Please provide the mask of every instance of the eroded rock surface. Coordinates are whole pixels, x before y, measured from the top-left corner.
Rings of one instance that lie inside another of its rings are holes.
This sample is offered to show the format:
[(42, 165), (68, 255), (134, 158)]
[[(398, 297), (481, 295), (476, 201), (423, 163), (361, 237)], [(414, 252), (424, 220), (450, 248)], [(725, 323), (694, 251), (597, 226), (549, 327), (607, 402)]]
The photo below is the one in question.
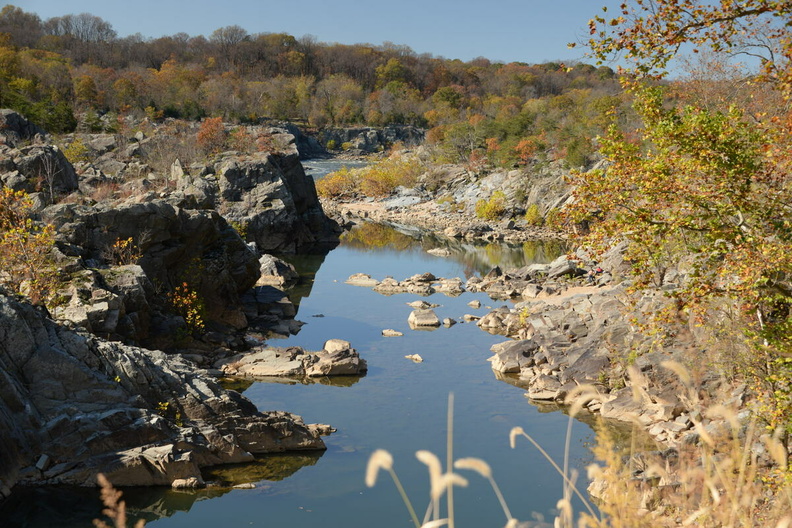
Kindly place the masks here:
[(254, 454), (299, 449), (324, 449), (316, 428), (304, 424), (298, 417), (282, 412), (260, 413), (250, 401), (232, 391), (227, 391), (187, 362), (165, 354), (105, 341), (90, 334), (72, 331), (54, 323), (37, 309), (0, 294), (0, 456), (0, 497), (7, 496), (14, 484), (58, 483), (95, 486), (96, 473), (103, 472), (115, 485), (170, 485), (176, 479), (200, 478), (200, 467), (211, 465), (252, 460)]

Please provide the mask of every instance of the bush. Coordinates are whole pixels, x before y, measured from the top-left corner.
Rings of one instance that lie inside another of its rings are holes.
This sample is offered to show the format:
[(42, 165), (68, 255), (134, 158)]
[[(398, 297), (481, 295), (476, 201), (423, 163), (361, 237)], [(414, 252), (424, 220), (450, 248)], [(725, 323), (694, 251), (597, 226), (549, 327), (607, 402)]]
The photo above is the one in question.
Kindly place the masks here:
[(330, 139), (326, 144), (326, 149), (331, 151), (337, 149), (337, 141), (333, 139)]
[(358, 193), (360, 186), (357, 171), (351, 170), (347, 167), (342, 167), (341, 169), (326, 176), (316, 182), (316, 187), (318, 195), (322, 197), (341, 198), (350, 198), (354, 196)]
[(207, 153), (216, 153), (222, 151), (225, 145), (227, 135), (221, 117), (215, 118), (208, 118), (203, 121), (198, 132), (197, 139), (198, 145)]
[(399, 186), (411, 187), (415, 185), (419, 176), (423, 171), (423, 166), (415, 159), (390, 158), (381, 162), (363, 168), (351, 170), (345, 167), (323, 178), (316, 183), (318, 195), (322, 196), (340, 198), (349, 198), (359, 194), (374, 197), (385, 196), (392, 192)]
[(542, 226), (545, 220), (541, 213), (537, 204), (532, 204), (527, 210), (524, 217), (526, 222), (530, 225), (537, 226)]
[(57, 286), (58, 276), (51, 252), (54, 242), (54, 229), (52, 225), (35, 223), (30, 216), (33, 205), (29, 197), (22, 191), (16, 192), (7, 187), (0, 190), (0, 257), (3, 263), (3, 272), (0, 276), (0, 283), (11, 291), (25, 295), (33, 304), (47, 304), (53, 299)]
[(492, 195), (489, 200), (482, 199), (477, 202), (475, 208), (475, 212), (477, 217), (488, 220), (498, 220), (506, 213), (506, 195), (501, 191), (495, 191)]

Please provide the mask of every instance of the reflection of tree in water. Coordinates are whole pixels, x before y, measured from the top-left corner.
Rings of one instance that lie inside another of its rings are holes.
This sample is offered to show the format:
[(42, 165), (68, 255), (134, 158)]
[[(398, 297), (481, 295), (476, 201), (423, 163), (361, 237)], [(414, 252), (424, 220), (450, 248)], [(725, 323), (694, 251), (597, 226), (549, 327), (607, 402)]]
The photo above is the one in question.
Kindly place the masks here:
[(363, 222), (342, 236), (341, 245), (365, 251), (374, 251), (386, 249), (401, 251), (417, 248), (427, 251), (434, 249), (446, 249), (449, 253), (449, 257), (462, 264), (467, 276), (486, 273), (494, 267), (499, 266), (504, 269), (519, 268), (532, 263), (548, 263), (567, 251), (567, 245), (562, 241), (531, 241), (516, 245), (497, 242), (488, 242), (450, 238), (430, 232), (399, 226), (369, 222)]
[[(644, 451), (649, 451), (657, 449), (658, 445), (646, 431), (641, 427), (631, 423), (612, 419), (605, 419), (584, 409), (575, 416), (575, 420), (586, 424), (598, 433), (603, 432), (608, 434), (616, 449), (620, 451), (625, 455), (632, 454), (635, 450)], [(526, 391), (530, 388), (530, 381), (515, 373), (502, 373), (494, 370), (493, 373), (498, 380)], [(569, 407), (556, 402), (533, 400), (526, 397), (526, 401), (541, 413), (561, 412), (567, 414)]]
[(342, 387), (349, 387), (359, 382), (367, 374), (361, 373), (362, 374), (351, 376), (330, 376), (308, 377), (273, 377), (241, 378), (223, 378), (219, 380), (221, 385), (226, 389), (242, 393), (255, 383), (273, 383), (287, 385), (307, 385), (318, 384), (327, 386)]
[(242, 484), (259, 482), (263, 480), (272, 481), (281, 481), (295, 473), (303, 467), (315, 465), (324, 452), (302, 452), (298, 454), (281, 454), (265, 455), (258, 457), (256, 461), (251, 463), (227, 465), (210, 468), (202, 473), (207, 482), (211, 482), (218, 486), (228, 487)]
[(403, 233), (388, 225), (370, 222), (363, 222), (343, 235), (341, 239), (341, 245), (363, 250), (368, 251), (387, 248), (398, 250), (405, 250), (411, 247), (419, 245), (420, 241), (415, 238)]

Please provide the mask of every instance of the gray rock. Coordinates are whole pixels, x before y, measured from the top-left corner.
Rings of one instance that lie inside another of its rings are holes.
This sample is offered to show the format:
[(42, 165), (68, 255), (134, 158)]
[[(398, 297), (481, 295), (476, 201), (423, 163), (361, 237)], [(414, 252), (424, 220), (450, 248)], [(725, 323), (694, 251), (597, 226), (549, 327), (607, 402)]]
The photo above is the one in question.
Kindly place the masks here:
[(441, 323), (435, 312), (431, 309), (414, 309), (408, 318), (408, 323), (411, 328), (428, 327), (439, 327)]
[(293, 265), (271, 255), (265, 254), (259, 260), (261, 275), (256, 284), (257, 286), (270, 285), (280, 288), (288, 288), (294, 285), (298, 282), (300, 277)]
[(230, 155), (224, 156), (214, 164), (213, 171), (217, 179), (218, 197), (227, 219), (246, 226), (246, 239), (256, 244), (261, 251), (287, 253), (321, 243), (338, 244), (337, 225), (325, 216), (316, 193), (314, 180), (305, 174), (295, 146), (290, 143), (283, 151), (275, 153), (259, 153), (243, 159)]
[(535, 363), (533, 356), (537, 350), (539, 345), (532, 340), (528, 339), (527, 340), (511, 341), (502, 342), (492, 346), (491, 350), (495, 355), (489, 359), (493, 370), (503, 373), (519, 373), (523, 368), (532, 367)]
[(264, 347), (248, 353), (221, 360), (215, 363), (215, 367), (220, 369), (227, 375), (251, 378), (288, 377), (296, 378), (347, 375), (360, 375), (368, 369), (366, 363), (352, 347), (349, 342), (338, 339), (326, 341), (324, 350), (316, 352), (310, 352), (298, 347), (280, 348)]
[(370, 275), (362, 273), (357, 273), (349, 277), (345, 283), (357, 286), (370, 287), (374, 287), (380, 284), (380, 281), (373, 279)]
[[(208, 465), (252, 461), (252, 454), (297, 449), (324, 449), (320, 438), (295, 416), (279, 412), (261, 413), (240, 394), (222, 389), (214, 380), (197, 372), (191, 364), (161, 353), (104, 341), (86, 333), (70, 331), (54, 323), (34, 308), (0, 295), (0, 490), (7, 491), (17, 483), (34, 484), (45, 481), (49, 484), (95, 485), (97, 473), (102, 472), (116, 485), (170, 485), (175, 479), (200, 478), (200, 468)], [(48, 456), (52, 464), (43, 462), (42, 452)], [(36, 464), (44, 468), (43, 472), (35, 469)]]

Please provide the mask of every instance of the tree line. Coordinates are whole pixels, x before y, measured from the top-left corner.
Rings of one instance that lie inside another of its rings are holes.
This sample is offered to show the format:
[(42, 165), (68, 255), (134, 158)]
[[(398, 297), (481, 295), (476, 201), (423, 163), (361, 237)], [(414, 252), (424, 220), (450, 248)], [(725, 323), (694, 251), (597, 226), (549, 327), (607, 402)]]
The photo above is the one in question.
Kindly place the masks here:
[(442, 144), (449, 161), (477, 160), (488, 155), (504, 164), (518, 164), (542, 148), (556, 151), (556, 157), (571, 153), (576, 165), (584, 165), (594, 151), (593, 138), (602, 129), (590, 125), (622, 93), (613, 70), (607, 66), (510, 63), (506, 64), (479, 58), (466, 62), (416, 53), (408, 47), (387, 42), (381, 45), (321, 43), (309, 36), (298, 38), (285, 33), (249, 33), (238, 25), (219, 28), (207, 37), (182, 34), (145, 39), (139, 34), (119, 38), (109, 22), (87, 13), (45, 19), (9, 4), (0, 11), (0, 105), (18, 109), (57, 133), (96, 125), (95, 115), (144, 113), (153, 119), (221, 117), (225, 121), (247, 123), (265, 118), (295, 121), (313, 127), (359, 125), (413, 125), (432, 129), (429, 139)]

